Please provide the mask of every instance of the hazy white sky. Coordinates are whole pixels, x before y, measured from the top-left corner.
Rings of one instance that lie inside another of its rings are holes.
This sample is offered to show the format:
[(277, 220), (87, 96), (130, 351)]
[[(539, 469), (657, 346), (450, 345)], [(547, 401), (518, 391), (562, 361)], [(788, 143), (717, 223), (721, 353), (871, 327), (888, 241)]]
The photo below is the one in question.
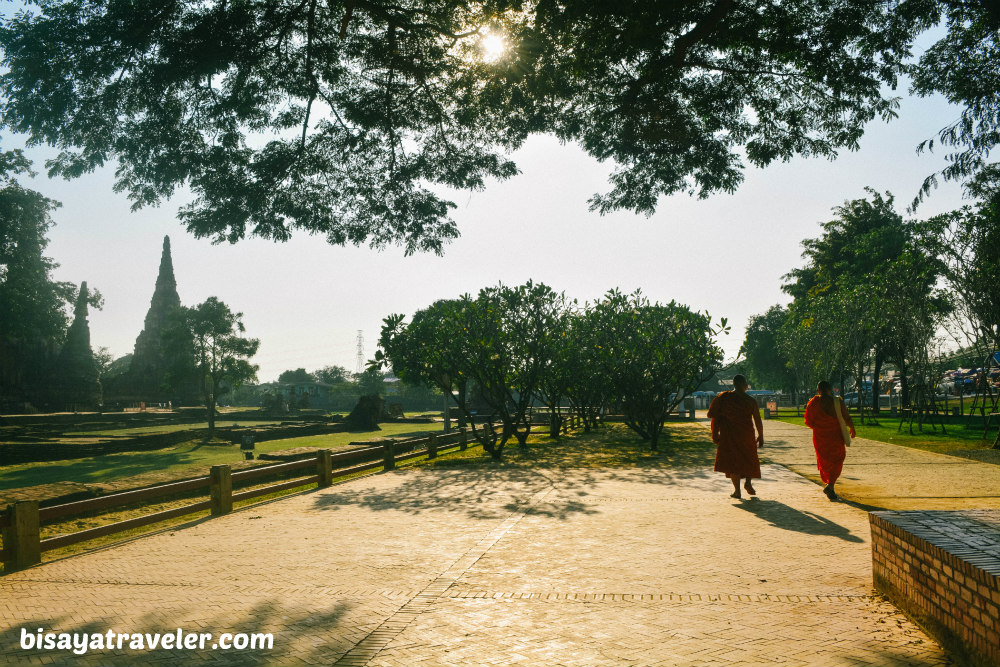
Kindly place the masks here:
[[(462, 237), (447, 246), (443, 257), (424, 255), (405, 257), (397, 247), (379, 253), (366, 248), (328, 246), (323, 238), (300, 234), (285, 245), (250, 239), (235, 245), (215, 245), (189, 236), (175, 216), (183, 197), (133, 214), (125, 196), (113, 193), (111, 169), (68, 182), (40, 176), (27, 185), (64, 204), (55, 214), (48, 255), (60, 264), (55, 278), (97, 287), (105, 297), (105, 309), (90, 314), (93, 347), (107, 346), (116, 357), (131, 352), (152, 295), (164, 235), (170, 235), (179, 296), (189, 306), (215, 295), (243, 314), (248, 335), (261, 339), (259, 380), (271, 381), (284, 369), (313, 369), (332, 364), (355, 368), (357, 330), (363, 330), (365, 359), (372, 356), (383, 316), (397, 312), (409, 315), (434, 301), (498, 283), (519, 284), (530, 278), (580, 300), (593, 300), (614, 286), (629, 291), (639, 288), (653, 300), (679, 302), (729, 318), (733, 331), (719, 340), (729, 360), (737, 354), (748, 318), (788, 299), (780, 290), (781, 276), (800, 264), (801, 240), (819, 235), (819, 223), (831, 219), (831, 208), (846, 200), (863, 197), (865, 185), (895, 194), (900, 212), (912, 199), (925, 176), (944, 165), (943, 153), (915, 155), (915, 146), (958, 117), (958, 110), (939, 99), (904, 98), (898, 121), (871, 124), (858, 152), (844, 153), (835, 161), (800, 159), (748, 172), (738, 193), (699, 200), (683, 194), (663, 199), (652, 218), (621, 212), (603, 217), (587, 210), (587, 197), (606, 188), (610, 165), (601, 165), (574, 146), (535, 136), (514, 156), (523, 174), (478, 193), (457, 193), (455, 215)], [(922, 218), (963, 205), (959, 187), (950, 184), (938, 188), (917, 213)], [(35, 168), (42, 173), (45, 152), (34, 150)], [(17, 138), (3, 135), (4, 149), (21, 146)]]

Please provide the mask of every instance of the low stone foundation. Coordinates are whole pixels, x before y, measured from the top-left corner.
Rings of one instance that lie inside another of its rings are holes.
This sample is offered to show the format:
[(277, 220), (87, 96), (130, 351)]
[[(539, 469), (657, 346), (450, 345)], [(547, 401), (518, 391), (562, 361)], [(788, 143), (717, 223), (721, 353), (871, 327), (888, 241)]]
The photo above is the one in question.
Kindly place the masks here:
[(870, 513), (874, 586), (911, 618), (920, 624), (965, 665), (1000, 667), (1000, 510), (965, 510), (961, 511), (884, 511)]

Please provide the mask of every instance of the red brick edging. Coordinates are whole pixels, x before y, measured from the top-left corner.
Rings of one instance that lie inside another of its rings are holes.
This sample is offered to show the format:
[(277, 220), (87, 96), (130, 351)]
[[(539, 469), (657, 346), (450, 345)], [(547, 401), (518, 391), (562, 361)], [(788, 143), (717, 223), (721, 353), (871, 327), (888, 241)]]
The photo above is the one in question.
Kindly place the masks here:
[(883, 511), (870, 513), (872, 540), (873, 574), (875, 587), (905, 613), (922, 626), (965, 664), (980, 666), (1000, 666), (1000, 510), (965, 510), (961, 511)]

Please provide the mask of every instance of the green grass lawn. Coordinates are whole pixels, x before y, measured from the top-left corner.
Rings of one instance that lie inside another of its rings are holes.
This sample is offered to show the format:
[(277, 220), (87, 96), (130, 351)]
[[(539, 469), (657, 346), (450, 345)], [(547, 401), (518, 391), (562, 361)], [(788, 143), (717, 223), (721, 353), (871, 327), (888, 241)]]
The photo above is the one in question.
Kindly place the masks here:
[[(117, 453), (78, 459), (31, 463), (0, 467), (0, 490), (11, 489), (60, 482), (75, 482), (85, 484), (97, 484), (139, 476), (156, 475), (147, 483), (155, 483), (179, 477), (208, 474), (210, 466), (242, 461), (244, 457), (238, 445), (226, 443), (204, 443), (199, 440), (193, 440), (168, 448), (150, 451)], [(344, 447), (351, 442), (381, 437), (415, 437), (423, 433), (441, 430), (437, 424), (383, 424), (380, 431), (330, 434), (261, 442), (256, 444), (255, 451), (261, 453), (300, 447), (335, 448)], [(142, 485), (143, 481), (137, 481), (136, 486)]]
[[(945, 431), (938, 425), (935, 432), (926, 423), (921, 432), (914, 424), (914, 432), (910, 434), (908, 426), (905, 422), (899, 431), (900, 418), (878, 417), (878, 425), (862, 424), (856, 415), (851, 415), (855, 422), (858, 437), (945, 454), (950, 454), (967, 450), (979, 450), (990, 447), (997, 431), (991, 428), (992, 435), (985, 444), (982, 440), (983, 431), (981, 427), (968, 427), (964, 421), (945, 425)], [(789, 423), (803, 425), (803, 417), (781, 416), (778, 420)]]

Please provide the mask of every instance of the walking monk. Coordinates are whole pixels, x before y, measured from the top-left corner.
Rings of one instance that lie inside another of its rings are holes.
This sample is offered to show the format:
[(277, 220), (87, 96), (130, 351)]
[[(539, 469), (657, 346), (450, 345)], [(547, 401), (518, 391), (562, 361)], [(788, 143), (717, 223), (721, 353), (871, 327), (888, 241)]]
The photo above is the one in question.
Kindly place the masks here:
[(756, 401), (745, 393), (749, 384), (743, 375), (736, 375), (733, 380), (734, 390), (722, 393), (713, 400), (707, 415), (712, 419), (711, 428), (713, 441), (718, 445), (714, 470), (723, 473), (732, 480), (734, 488), (731, 498), (741, 499), (740, 480), (745, 479), (744, 489), (752, 496), (757, 494), (751, 480), (761, 477), (760, 467), (757, 449), (763, 446), (763, 427)]
[(856, 437), (855, 427), (842, 399), (834, 397), (832, 385), (826, 381), (820, 381), (817, 388), (817, 394), (808, 402), (805, 413), (805, 425), (813, 429), (813, 442), (817, 458), (817, 463), (821, 478), (826, 485), (823, 491), (832, 502), (840, 499), (835, 491), (835, 483), (841, 474), (846, 455), (846, 448), (851, 442), (845, 440), (837, 414), (838, 409), (849, 429), (850, 438)]

